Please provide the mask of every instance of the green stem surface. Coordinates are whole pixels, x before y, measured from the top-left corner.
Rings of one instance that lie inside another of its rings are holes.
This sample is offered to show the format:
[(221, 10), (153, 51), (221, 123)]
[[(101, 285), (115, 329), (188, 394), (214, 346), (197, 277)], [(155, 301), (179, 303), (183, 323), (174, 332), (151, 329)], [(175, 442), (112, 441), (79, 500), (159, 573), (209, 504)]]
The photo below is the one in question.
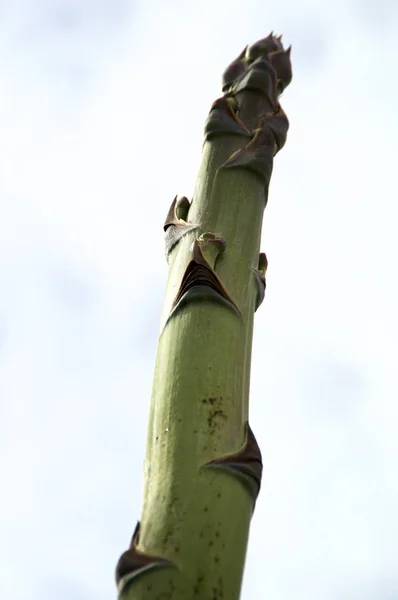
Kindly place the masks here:
[(213, 104), (206, 123), (202, 161), (192, 202), (184, 198), (174, 201), (166, 218), (165, 231), (169, 273), (161, 323), (152, 394), (145, 465), (144, 498), (142, 513), (129, 549), (121, 557), (117, 566), (116, 575), (121, 600), (239, 600), (250, 522), (261, 481), (261, 453), (248, 423), (248, 401), (254, 312), (262, 301), (265, 285), (266, 257), (259, 254), (263, 212), (266, 205), (274, 155), (285, 143), (288, 122), (276, 98), (291, 80), (290, 49), (284, 50), (280, 39), (271, 34), (243, 52), (226, 70), (223, 77), (224, 96)]

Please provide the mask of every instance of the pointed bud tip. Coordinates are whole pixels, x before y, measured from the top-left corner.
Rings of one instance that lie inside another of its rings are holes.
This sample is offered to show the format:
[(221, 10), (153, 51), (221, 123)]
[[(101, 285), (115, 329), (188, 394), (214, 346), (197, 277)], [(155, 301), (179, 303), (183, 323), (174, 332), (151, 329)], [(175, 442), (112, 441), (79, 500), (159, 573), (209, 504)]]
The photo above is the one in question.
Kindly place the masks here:
[(246, 45), (242, 51), (239, 56), (240, 59), (243, 59), (245, 57), (247, 49), (248, 49), (248, 45)]

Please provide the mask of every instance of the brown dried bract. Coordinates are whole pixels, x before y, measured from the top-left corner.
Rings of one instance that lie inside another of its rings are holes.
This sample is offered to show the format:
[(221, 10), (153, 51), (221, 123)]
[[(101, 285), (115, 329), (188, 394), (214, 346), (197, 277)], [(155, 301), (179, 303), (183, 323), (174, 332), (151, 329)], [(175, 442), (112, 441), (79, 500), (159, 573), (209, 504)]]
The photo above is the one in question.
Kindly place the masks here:
[(163, 228), (165, 232), (165, 250), (166, 256), (168, 256), (173, 247), (180, 241), (180, 239), (190, 231), (197, 229), (197, 225), (185, 221), (189, 211), (190, 203), (188, 199), (184, 196), (179, 199), (177, 195), (176, 195), (171, 205), (167, 214)]
[(176, 308), (184, 296), (195, 287), (206, 288), (220, 297), (224, 301), (240, 314), (238, 309), (215, 272), (211, 267), (203, 255), (198, 240), (195, 239), (192, 250), (192, 258), (187, 267), (185, 272), (178, 292), (172, 306), (172, 310)]
[(239, 478), (248, 489), (252, 496), (255, 503), (260, 490), (263, 466), (261, 452), (255, 437), (248, 423), (246, 425), (245, 440), (243, 445), (237, 452), (229, 454), (207, 463), (205, 467), (219, 468), (227, 470), (233, 475)]
[(229, 94), (226, 95), (216, 100), (211, 107), (210, 112), (205, 124), (204, 132), (205, 140), (208, 140), (217, 135), (224, 134), (232, 134), (250, 137), (250, 132), (244, 124), (238, 117), (236, 110), (237, 108), (237, 104), (233, 97)]
[(175, 566), (171, 562), (163, 558), (146, 554), (137, 549), (139, 538), (140, 523), (138, 521), (128, 550), (122, 554), (116, 567), (116, 582), (118, 585), (123, 578), (129, 575), (138, 575), (152, 568), (159, 567)]
[(265, 276), (268, 263), (267, 258), (265, 253), (260, 253), (259, 257), (258, 268), (252, 269), (253, 273), (255, 277), (257, 290), (255, 306), (255, 312), (263, 301), (265, 296), (266, 282)]

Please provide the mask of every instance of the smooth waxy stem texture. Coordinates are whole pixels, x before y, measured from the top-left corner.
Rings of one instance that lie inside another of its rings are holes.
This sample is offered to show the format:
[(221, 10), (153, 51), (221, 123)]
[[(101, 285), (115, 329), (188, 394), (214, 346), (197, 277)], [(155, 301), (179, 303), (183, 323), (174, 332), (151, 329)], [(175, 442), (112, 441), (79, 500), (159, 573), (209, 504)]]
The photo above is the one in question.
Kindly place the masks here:
[(284, 146), (289, 123), (278, 101), (278, 96), (291, 80), (290, 48), (285, 51), (280, 38), (271, 34), (243, 51), (224, 72), (222, 82), (223, 96), (214, 102), (206, 122), (202, 161), (192, 202), (185, 197), (173, 199), (164, 226), (169, 274), (161, 322), (152, 394), (145, 466), (144, 499), (141, 520), (137, 525), (129, 548), (121, 557), (115, 570), (120, 600), (235, 600), (239, 599), (250, 521), (260, 488), (262, 471), (261, 453), (248, 420), (248, 407), (253, 318), (264, 297), (267, 260), (264, 253), (259, 253), (263, 212), (266, 205), (274, 155)]

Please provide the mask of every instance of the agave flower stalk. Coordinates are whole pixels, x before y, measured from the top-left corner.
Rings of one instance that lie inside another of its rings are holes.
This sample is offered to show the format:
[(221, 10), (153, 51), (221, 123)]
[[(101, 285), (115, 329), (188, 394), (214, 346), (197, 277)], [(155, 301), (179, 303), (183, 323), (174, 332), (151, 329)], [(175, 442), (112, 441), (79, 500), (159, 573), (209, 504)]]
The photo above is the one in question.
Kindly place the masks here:
[(274, 155), (284, 146), (289, 122), (277, 99), (291, 80), (290, 48), (284, 49), (280, 38), (272, 34), (242, 51), (224, 73), (222, 83), (223, 96), (213, 103), (205, 125), (202, 160), (192, 201), (184, 197), (173, 199), (164, 226), (169, 274), (161, 322), (152, 394), (145, 465), (143, 509), (129, 548), (121, 557), (115, 570), (120, 600), (211, 600), (239, 598), (250, 523), (261, 482), (262, 468), (261, 453), (248, 420), (248, 406), (252, 337), (254, 314), (264, 297), (267, 262), (265, 254), (259, 253), (263, 212), (266, 205)]

